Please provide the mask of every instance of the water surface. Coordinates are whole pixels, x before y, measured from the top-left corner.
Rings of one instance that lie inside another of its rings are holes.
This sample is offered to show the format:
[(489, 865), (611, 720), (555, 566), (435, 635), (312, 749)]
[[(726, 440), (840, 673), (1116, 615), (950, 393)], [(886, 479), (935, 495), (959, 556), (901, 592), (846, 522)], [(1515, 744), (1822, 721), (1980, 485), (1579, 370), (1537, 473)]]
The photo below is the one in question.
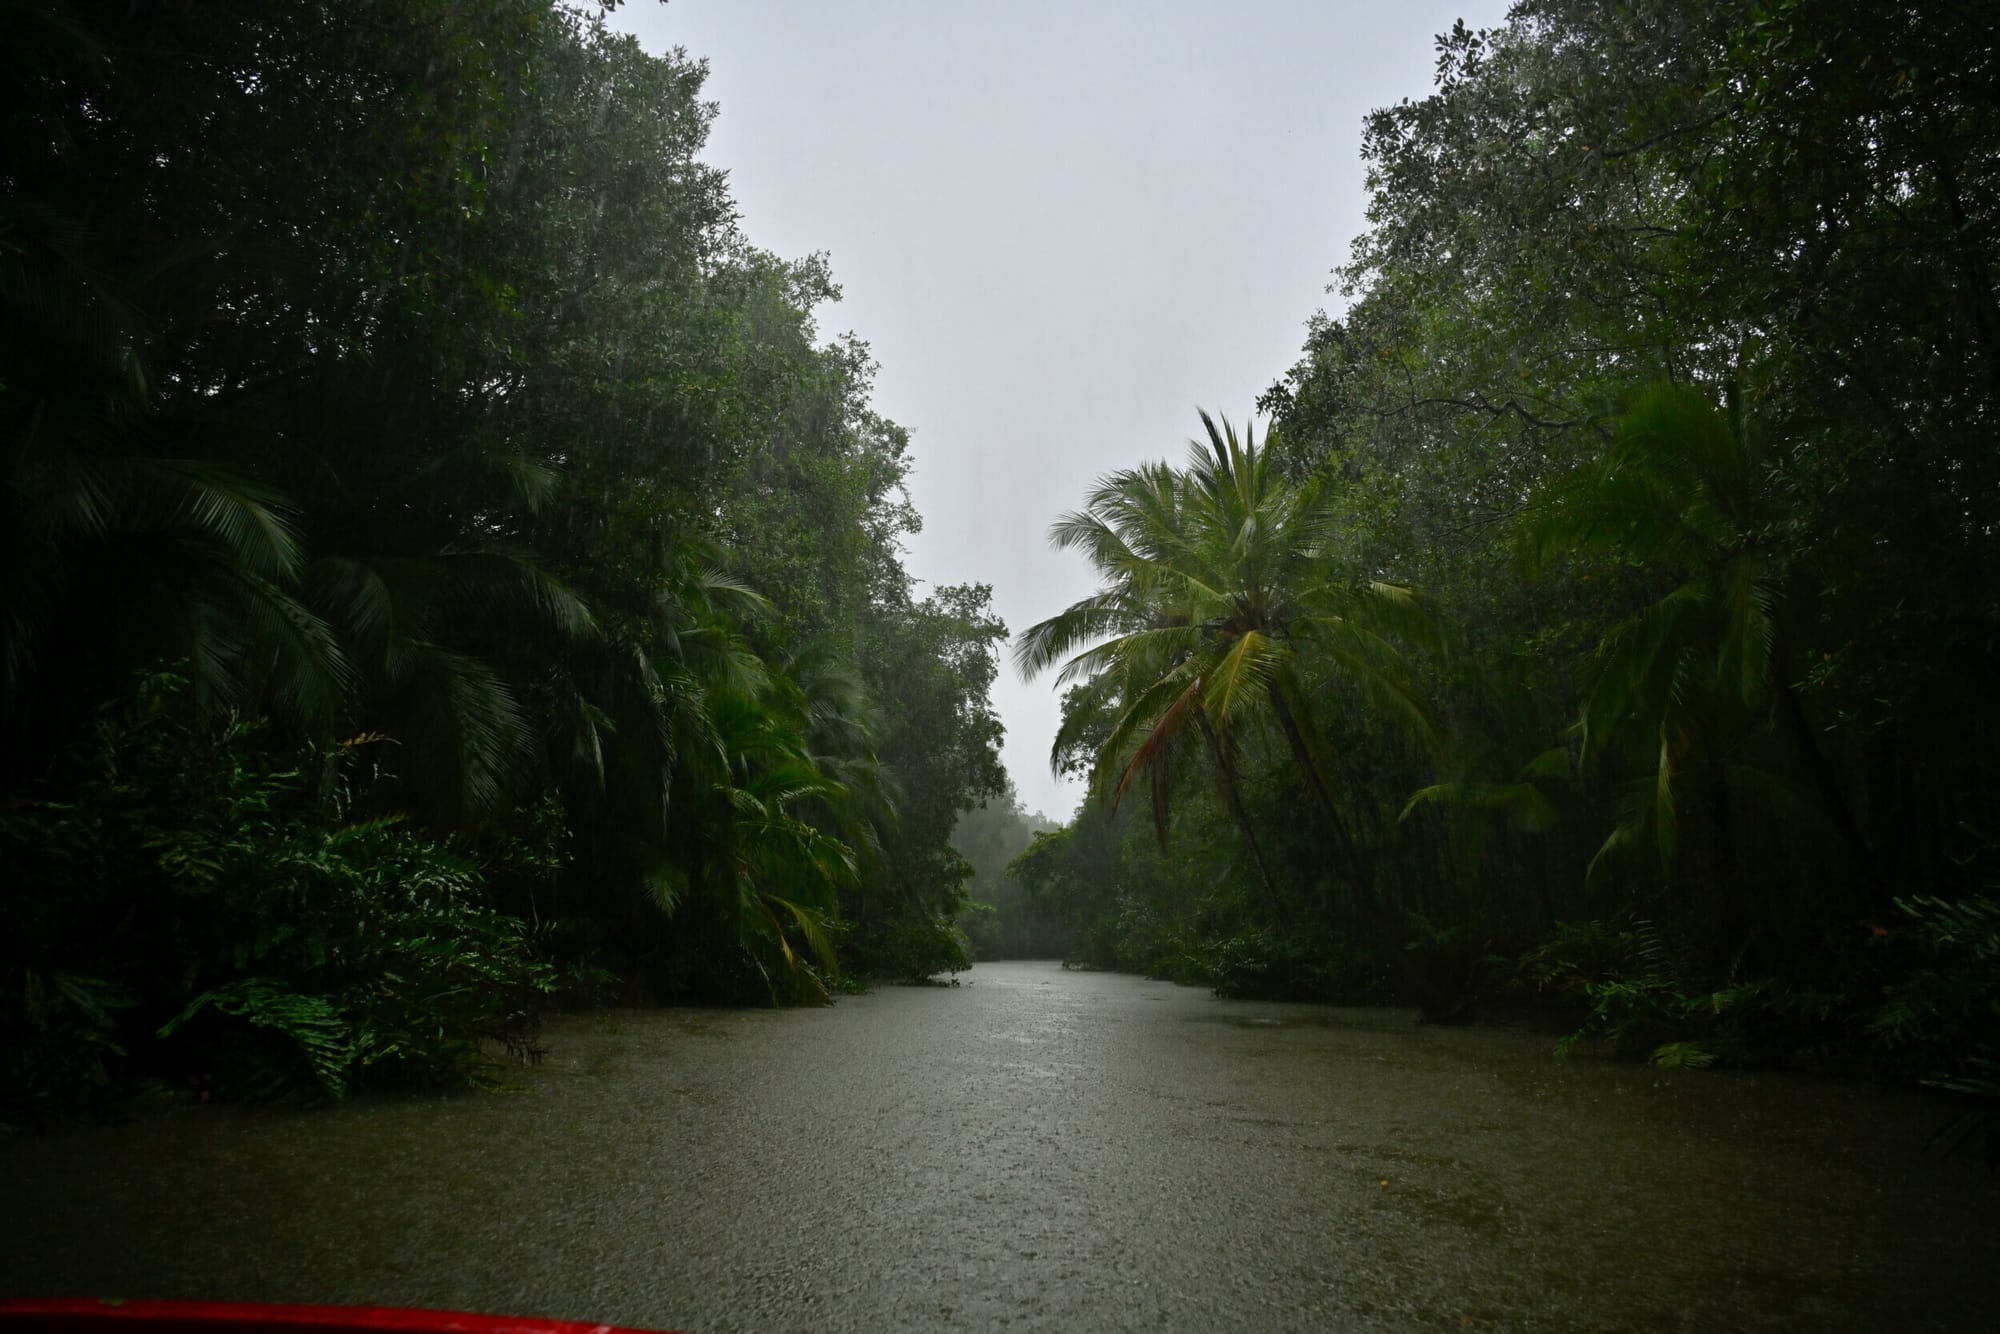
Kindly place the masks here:
[(1407, 1013), (1232, 1002), (1168, 984), (1026, 964), (981, 965), (957, 988), (892, 988), (812, 1012), (663, 1011), (568, 1018), (550, 1028), (548, 1059), (511, 1094), (362, 1103), (311, 1114), (194, 1108), (146, 1122), (0, 1142), (7, 1205), (0, 1291), (418, 1305), (551, 1315), (695, 1331), (961, 1329), (1988, 1329), (2000, 1313), (2000, 1191), (1979, 1165), (1922, 1150), (1937, 1113), (1917, 1097), (1761, 1075), (1686, 1074), (1550, 1056), (1546, 1037), (1413, 1026)]

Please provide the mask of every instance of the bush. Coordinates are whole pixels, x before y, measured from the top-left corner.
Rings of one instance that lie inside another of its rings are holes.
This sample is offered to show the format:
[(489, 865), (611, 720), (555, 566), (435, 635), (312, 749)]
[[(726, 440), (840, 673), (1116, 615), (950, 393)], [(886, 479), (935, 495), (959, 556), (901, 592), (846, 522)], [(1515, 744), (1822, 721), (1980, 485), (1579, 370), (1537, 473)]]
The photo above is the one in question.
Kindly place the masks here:
[(490, 1079), (489, 1047), (533, 1056), (537, 1008), (558, 986), (522, 922), (492, 909), (472, 859), (396, 819), (344, 821), (337, 797), (344, 755), (292, 756), (292, 765), (273, 763), (254, 724), (200, 725), (177, 711), (184, 688), (174, 676), (149, 677), (129, 705), (101, 714), (90, 742), (34, 793), (0, 807), (0, 853), (7, 869), (0, 900), (0, 1045), (4, 1045), (4, 1116), (37, 1120), (86, 1107), (138, 1069), (257, 1097), (293, 1091), (339, 1098), (356, 1082), (479, 1083)]
[(89, 1104), (112, 1086), (114, 1071), (128, 1054), (119, 1039), (120, 1014), (134, 1003), (125, 990), (101, 978), (22, 964), (9, 968), (4, 1016), (6, 1031), (0, 1038), (0, 1072), (5, 1078), (4, 1101), (0, 1101), (0, 1117), (39, 1125)]
[(903, 914), (893, 921), (885, 935), (880, 958), (875, 969), (881, 976), (903, 980), (919, 981), (940, 973), (957, 973), (970, 969), (973, 962), (966, 935), (943, 913), (919, 911)]
[(1345, 1004), (1368, 1005), (1384, 1003), (1391, 994), (1383, 968), (1371, 959), (1366, 950), (1344, 936), (1334, 935), (1308, 939), (1264, 927), (1252, 927), (1216, 942), (1207, 951), (1208, 975), (1217, 996), (1234, 999), (1306, 1000)]
[(1686, 961), (1670, 939), (1652, 921), (1559, 923), (1554, 938), (1522, 954), (1515, 968), (1514, 986), (1541, 996), (1581, 1004), (1586, 1010), (1581, 1026), (1558, 1041), (1557, 1054), (1567, 1054), (1582, 1042), (1605, 1043), (1621, 1054), (1642, 1056), (1659, 1069), (1751, 1065), (1813, 1049), (1823, 1050), (1836, 1038), (1845, 998), (1772, 978), (1706, 977)]
[(1926, 896), (1896, 900), (1908, 925), (1885, 942), (1905, 957), (1905, 972), (1888, 988), (1869, 1025), (1869, 1033), (1923, 1085), (1966, 1095), (1974, 1101), (1941, 1138), (1952, 1143), (1984, 1139), (1989, 1166), (2000, 1167), (2000, 900), (1989, 891), (1952, 902)]
[[(524, 925), (487, 905), (477, 872), (469, 862), (393, 820), (328, 829), (297, 826), (278, 832), (260, 849), (255, 865), (261, 884), (241, 894), (244, 901), (261, 898), (256, 918), (280, 924), (236, 944), (230, 971), (258, 970), (203, 991), (158, 1031), (168, 1038), (205, 1013), (231, 1018), (284, 1040), (295, 1073), (307, 1073), (323, 1092), (337, 1099), (357, 1077), (402, 1084), (486, 1083), (485, 1043), (524, 1058), (535, 1057), (538, 1006), (557, 990), (555, 969), (534, 957)], [(264, 1070), (270, 1092), (285, 1084), (283, 1063), (272, 1062)]]
[(976, 960), (990, 960), (1002, 957), (1003, 931), (999, 910), (993, 904), (975, 900), (969, 902), (959, 915), (958, 924), (966, 939), (971, 957)]

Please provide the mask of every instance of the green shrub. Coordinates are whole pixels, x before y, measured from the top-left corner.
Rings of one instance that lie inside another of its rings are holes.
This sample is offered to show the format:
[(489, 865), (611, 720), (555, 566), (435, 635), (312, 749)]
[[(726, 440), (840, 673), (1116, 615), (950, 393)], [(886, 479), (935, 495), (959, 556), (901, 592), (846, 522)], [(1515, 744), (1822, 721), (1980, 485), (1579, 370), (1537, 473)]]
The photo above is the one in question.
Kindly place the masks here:
[(396, 821), (387, 820), (327, 829), (293, 825), (264, 846), (256, 863), (257, 884), (242, 891), (244, 901), (261, 898), (256, 920), (277, 924), (235, 943), (231, 970), (258, 970), (205, 990), (159, 1030), (167, 1038), (207, 1010), (287, 1039), (297, 1063), (328, 1096), (339, 1097), (356, 1077), (394, 1083), (486, 1082), (485, 1043), (524, 1058), (536, 1056), (537, 1008), (558, 989), (555, 969), (535, 957), (523, 923), (488, 906), (477, 872), (469, 862)]
[(396, 818), (349, 822), (337, 802), (343, 755), (270, 756), (255, 725), (202, 726), (179, 713), (180, 682), (164, 675), (146, 680), (131, 703), (101, 715), (91, 743), (33, 793), (0, 809), (0, 851), (8, 871), (0, 897), (0, 1030), (7, 1084), (1, 1116), (35, 1119), (81, 1109), (139, 1069), (257, 1097), (293, 1091), (338, 1098), (357, 1083), (485, 1083), (494, 1049), (532, 1058), (537, 1009), (559, 986), (522, 922), (492, 908), (473, 860)]
[(1391, 995), (1384, 969), (1360, 945), (1338, 934), (1309, 939), (1262, 926), (1248, 928), (1214, 943), (1207, 951), (1208, 975), (1217, 996), (1234, 999), (1306, 1000), (1346, 1004), (1381, 1004)]
[(1772, 978), (1704, 978), (1654, 922), (1632, 921), (1559, 923), (1555, 937), (1519, 956), (1513, 981), (1516, 988), (1581, 1004), (1586, 1010), (1582, 1025), (1558, 1041), (1557, 1054), (1566, 1054), (1582, 1043), (1604, 1043), (1621, 1054), (1641, 1056), (1660, 1069), (1750, 1065), (1826, 1047), (1837, 1035), (1845, 998)]
[(999, 912), (994, 904), (975, 900), (968, 902), (958, 917), (958, 926), (966, 938), (971, 957), (976, 960), (998, 959), (1002, 954), (1002, 925)]
[(8, 971), (4, 1013), (6, 1032), (0, 1039), (0, 1072), (5, 1078), (5, 1103), (0, 1105), (0, 1115), (38, 1125), (80, 1109), (112, 1087), (114, 1073), (127, 1054), (119, 1036), (121, 1013), (131, 1008), (134, 1000), (124, 988), (100, 978), (18, 964)]
[(875, 970), (885, 977), (906, 980), (922, 980), (941, 973), (957, 973), (971, 969), (973, 960), (965, 934), (945, 914), (934, 912), (912, 912), (898, 917), (886, 931), (881, 958)]
[(1888, 988), (1867, 1029), (1879, 1044), (1922, 1084), (1971, 1097), (1971, 1106), (1940, 1138), (1950, 1144), (1984, 1139), (1989, 1164), (2000, 1165), (2000, 900), (1991, 891), (1950, 902), (1929, 896), (1896, 900), (1906, 917), (1907, 926), (1885, 942), (1905, 958), (1905, 970)]

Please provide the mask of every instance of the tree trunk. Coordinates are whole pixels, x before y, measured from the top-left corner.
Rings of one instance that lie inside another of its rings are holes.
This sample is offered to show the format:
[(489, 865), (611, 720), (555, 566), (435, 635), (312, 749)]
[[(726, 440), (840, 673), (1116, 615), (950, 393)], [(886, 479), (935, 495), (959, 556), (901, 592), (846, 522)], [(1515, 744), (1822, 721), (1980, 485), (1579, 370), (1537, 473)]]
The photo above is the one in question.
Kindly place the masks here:
[(1241, 832), (1256, 869), (1275, 923), (1282, 923), (1284, 915), (1284, 903), (1262, 853), (1253, 828), (1242, 802), (1238, 776), (1206, 713), (1198, 710), (1197, 715), (1200, 727), (1216, 769), (1225, 803)]
[(1887, 914), (1894, 911), (1893, 898), (1877, 866), (1875, 856), (1806, 717), (1793, 684), (1788, 648), (1783, 631), (1774, 635), (1772, 652), (1773, 688), (1780, 717), (1794, 741), (1835, 826), (1861, 874), (1874, 912)]
[(1299, 723), (1276, 680), (1267, 685), (1268, 695), (1281, 728), (1333, 832), (1345, 873), (1357, 894), (1371, 911), (1377, 907), (1372, 877), (1368, 874), (1352, 835), (1338, 810), (1315, 757)]
[(1332, 829), (1344, 868), (1362, 909), (1364, 917), (1380, 934), (1388, 936), (1398, 973), (1418, 1001), (1422, 1017), (1427, 1021), (1452, 1023), (1469, 1022), (1472, 1016), (1468, 995), (1461, 989), (1454, 994), (1441, 987), (1421, 968), (1409, 949), (1395, 947), (1401, 933), (1380, 897), (1368, 867), (1336, 805), (1304, 732), (1276, 680), (1266, 687), (1278, 722)]

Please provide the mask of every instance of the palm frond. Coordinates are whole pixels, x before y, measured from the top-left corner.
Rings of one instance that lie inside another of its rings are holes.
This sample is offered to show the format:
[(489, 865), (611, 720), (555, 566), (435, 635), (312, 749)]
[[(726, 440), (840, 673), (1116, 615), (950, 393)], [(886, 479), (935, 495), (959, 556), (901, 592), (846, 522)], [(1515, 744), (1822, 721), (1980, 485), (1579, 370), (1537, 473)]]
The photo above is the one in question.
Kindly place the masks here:
[(177, 512), (227, 549), (242, 568), (275, 584), (295, 581), (303, 565), (302, 549), (285, 500), (273, 489), (249, 482), (222, 468), (198, 460), (154, 458), (134, 461), (134, 474), (159, 482)]
[(330, 626), (289, 594), (268, 581), (253, 576), (244, 579), (247, 609), (255, 637), (271, 659), (269, 678), (276, 691), (280, 707), (319, 731), (330, 727), (348, 697), (354, 673)]
[(494, 473), (503, 479), (516, 501), (530, 513), (537, 513), (555, 493), (562, 481), (562, 475), (558, 470), (535, 458), (518, 454), (488, 455), (485, 461)]
[(506, 611), (524, 607), (539, 616), (548, 628), (567, 640), (598, 638), (602, 632), (594, 611), (565, 582), (548, 573), (529, 554), (494, 546), (451, 554), (447, 563), (463, 596), (476, 603), (484, 603)]
[(1245, 630), (1203, 674), (1203, 705), (1217, 725), (1226, 730), (1249, 710), (1260, 707), (1281, 662), (1290, 654), (1270, 637), (1255, 630)]

